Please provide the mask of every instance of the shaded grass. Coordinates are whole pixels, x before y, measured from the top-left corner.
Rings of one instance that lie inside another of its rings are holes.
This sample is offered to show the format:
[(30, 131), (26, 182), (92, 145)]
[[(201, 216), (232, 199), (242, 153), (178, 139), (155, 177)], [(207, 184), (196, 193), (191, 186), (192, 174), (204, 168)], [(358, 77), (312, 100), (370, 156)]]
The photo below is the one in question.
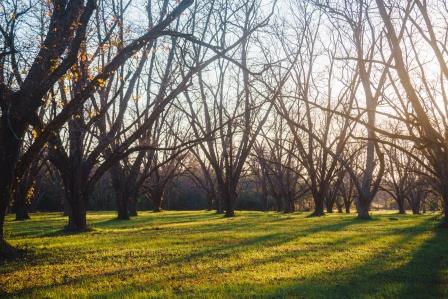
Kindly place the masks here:
[(33, 256), (0, 264), (0, 295), (35, 298), (42, 297), (148, 298), (190, 297), (195, 298), (238, 298), (242, 297), (269, 298), (439, 298), (448, 296), (448, 230), (437, 229), (437, 222), (434, 215), (400, 215), (376, 214), (373, 221), (358, 220), (352, 215), (329, 215), (318, 218), (308, 218), (306, 214), (285, 215), (272, 212), (239, 212), (235, 218), (225, 218), (212, 212), (166, 212), (160, 213), (142, 212), (140, 216), (129, 221), (112, 220), (115, 215), (111, 212), (89, 213), (88, 219), (93, 231), (81, 234), (68, 235), (61, 233), (66, 219), (57, 213), (43, 213), (32, 215), (32, 220), (27, 222), (15, 222), (7, 218), (7, 238), (14, 245), (28, 248)]

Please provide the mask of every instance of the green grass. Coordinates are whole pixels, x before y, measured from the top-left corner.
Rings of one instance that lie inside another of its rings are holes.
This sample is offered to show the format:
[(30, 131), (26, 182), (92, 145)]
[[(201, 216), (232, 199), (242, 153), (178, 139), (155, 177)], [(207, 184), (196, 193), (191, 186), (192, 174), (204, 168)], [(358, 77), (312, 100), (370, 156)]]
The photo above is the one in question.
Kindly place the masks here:
[(93, 230), (84, 234), (65, 235), (60, 231), (67, 220), (58, 213), (33, 214), (30, 222), (15, 222), (8, 217), (6, 227), (8, 240), (14, 245), (28, 248), (31, 254), (19, 261), (10, 261), (0, 265), (0, 295), (35, 298), (88, 297), (101, 298), (120, 297), (155, 298), (186, 297), (197, 298), (380, 298), (437, 298), (448, 297), (448, 229), (438, 229), (435, 215), (412, 216), (408, 215), (376, 214), (373, 221), (357, 221), (353, 215), (329, 215), (319, 218), (307, 218), (305, 214), (286, 214), (254, 212), (238, 212), (236, 218), (226, 219), (211, 212), (166, 212), (160, 213), (142, 212), (140, 216), (130, 221), (116, 221), (112, 212), (89, 213), (88, 218)]

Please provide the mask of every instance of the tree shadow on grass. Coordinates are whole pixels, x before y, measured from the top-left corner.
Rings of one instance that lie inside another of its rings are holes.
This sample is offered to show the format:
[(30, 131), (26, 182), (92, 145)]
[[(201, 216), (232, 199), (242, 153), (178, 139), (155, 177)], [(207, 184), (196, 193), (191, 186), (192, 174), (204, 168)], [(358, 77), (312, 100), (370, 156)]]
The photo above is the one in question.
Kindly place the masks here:
[[(394, 259), (389, 257), (390, 251), (378, 252), (370, 259), (363, 264), (355, 267), (342, 270), (335, 273), (325, 273), (312, 279), (298, 282), (284, 281), (275, 288), (267, 289), (261, 297), (266, 298), (298, 297), (313, 298), (447, 298), (448, 294), (448, 255), (446, 254), (448, 246), (448, 229), (434, 228), (433, 236), (421, 244), (415, 251), (411, 252), (410, 260), (402, 266), (391, 268), (389, 264)], [(411, 229), (400, 231), (406, 235), (392, 245), (391, 252), (396, 247), (404, 244), (425, 233), (424, 229)], [(249, 285), (244, 288), (250, 289), (258, 287)], [(421, 223), (422, 227), (428, 223)], [(257, 286), (262, 289), (266, 286)]]
[[(435, 237), (425, 242), (418, 250), (412, 253), (412, 259), (403, 267), (391, 270), (384, 270), (389, 259), (383, 257), (384, 252), (379, 252), (369, 261), (355, 268), (345, 269), (336, 273), (324, 273), (312, 278), (295, 282), (290, 280), (276, 281), (274, 288), (263, 285), (249, 284), (240, 286), (241, 297), (248, 297), (254, 289), (259, 288), (264, 291), (256, 294), (263, 297), (275, 298), (300, 296), (305, 297), (382, 297), (377, 288), (386, 288), (391, 285), (399, 284), (401, 289), (391, 291), (391, 297), (404, 297), (409, 294), (422, 292), (424, 287), (438, 282), (427, 278), (420, 282), (420, 287), (416, 285), (407, 285), (414, 281), (419, 282), (418, 276), (422, 273), (422, 268), (427, 267), (425, 277), (434, 277), (435, 273), (440, 273), (443, 266), (435, 264), (437, 259), (443, 262), (442, 256), (443, 248), (447, 248), (447, 233), (443, 231), (437, 231)], [(331, 233), (344, 230), (349, 226), (363, 222), (354, 218), (348, 217), (328, 224), (317, 221), (309, 228), (293, 227), (279, 233), (268, 231), (269, 222), (264, 225), (259, 225), (256, 236), (238, 237), (227, 242), (214, 243), (210, 246), (182, 254), (165, 256), (155, 263), (141, 267), (129, 267), (122, 269), (115, 269), (100, 275), (88, 274), (69, 279), (50, 285), (37, 286), (23, 289), (11, 295), (30, 295), (36, 292), (45, 292), (63, 286), (69, 285), (88, 284), (94, 286), (96, 281), (100, 281), (116, 275), (131, 278), (136, 275), (152, 271), (162, 271), (165, 266), (188, 263), (193, 264), (203, 259), (238, 258), (238, 254), (248, 251), (267, 249), (293, 241), (300, 243), (300, 239), (317, 233)], [(173, 279), (179, 282), (195, 278), (191, 275), (202, 277), (236, 271), (273, 262), (279, 263), (286, 258), (297, 257), (306, 253), (307, 248), (291, 252), (282, 253), (277, 252), (273, 255), (256, 259), (251, 259), (221, 268), (211, 269), (203, 273), (176, 273)], [(143, 286), (130, 280), (115, 286), (110, 292), (92, 289), (92, 296), (115, 296), (136, 294), (156, 288), (160, 289), (162, 293), (170, 289), (161, 289), (167, 277), (162, 275)], [(382, 236), (388, 233), (397, 233), (405, 235), (393, 246), (398, 246), (428, 231), (427, 219), (414, 227), (401, 227), (378, 234)], [(236, 224), (240, 230), (251, 230), (252, 221), (226, 224), (229, 230)], [(215, 223), (197, 231), (197, 233), (214, 232), (223, 223)], [(343, 237), (334, 240), (323, 246), (338, 245), (351, 240)], [(367, 242), (369, 238), (363, 238), (354, 243), (350, 243), (351, 246)], [(376, 286), (369, 285), (369, 280), (383, 282)], [(429, 254), (433, 254), (436, 260), (425, 258)], [(432, 291), (431, 295), (439, 295), (444, 293), (437, 291)], [(231, 286), (223, 291), (230, 292)], [(319, 254), (319, 248), (312, 254)], [(210, 290), (210, 297), (214, 291)], [(441, 282), (447, 284), (442, 278)], [(223, 295), (216, 292), (217, 296)]]
[(146, 215), (138, 216), (129, 220), (119, 220), (115, 218), (97, 222), (93, 223), (94, 227), (103, 228), (119, 229), (122, 228), (132, 228), (148, 226), (153, 225), (158, 225), (175, 224), (193, 222), (200, 220), (208, 220), (219, 219), (223, 217), (213, 213), (201, 213), (196, 215), (191, 213), (189, 214), (158, 214), (155, 216), (151, 214)]
[[(160, 260), (158, 263), (138, 268), (131, 268), (114, 270), (100, 275), (84, 275), (71, 279), (67, 279), (60, 283), (55, 283), (51, 285), (37, 286), (23, 289), (12, 294), (18, 296), (31, 294), (36, 291), (43, 290), (48, 290), (60, 286), (79, 284), (89, 282), (89, 283), (117, 275), (122, 275), (126, 277), (132, 277), (133, 274), (159, 269), (164, 266), (173, 264), (194, 263), (203, 258), (221, 258), (230, 257), (236, 252), (241, 253), (246, 251), (264, 247), (269, 248), (283, 244), (297, 238), (304, 237), (317, 232), (333, 232), (344, 229), (348, 225), (352, 224), (352, 221), (342, 221), (340, 222), (314, 226), (311, 228), (303, 230), (299, 230), (294, 233), (267, 233), (260, 236), (245, 238), (241, 240), (236, 240), (229, 244), (224, 243), (216, 245), (203, 249), (195, 251), (190, 254), (186, 254), (179, 256), (175, 256)], [(188, 278), (188, 274), (181, 274), (176, 279)], [(235, 267), (227, 267), (224, 271), (229, 272), (234, 271)], [(222, 273), (224, 269), (216, 269), (211, 272)], [(163, 281), (156, 281), (147, 287), (151, 287)], [(265, 263), (271, 261), (271, 259), (266, 259)], [(121, 291), (117, 289), (118, 295)], [(258, 263), (263, 263), (263, 261), (258, 261)]]

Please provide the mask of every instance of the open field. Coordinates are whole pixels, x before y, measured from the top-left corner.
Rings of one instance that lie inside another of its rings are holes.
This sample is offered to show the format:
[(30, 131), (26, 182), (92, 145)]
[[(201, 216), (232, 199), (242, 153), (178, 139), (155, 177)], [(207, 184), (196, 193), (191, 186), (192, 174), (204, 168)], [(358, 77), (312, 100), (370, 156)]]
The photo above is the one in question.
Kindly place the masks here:
[(10, 261), (0, 266), (0, 294), (18, 297), (73, 297), (142, 297), (167, 298), (172, 297), (217, 298), (238, 297), (275, 298), (279, 297), (328, 298), (411, 298), (448, 297), (448, 230), (436, 228), (438, 222), (434, 214), (420, 216), (387, 214), (376, 214), (372, 221), (358, 221), (351, 215), (329, 215), (319, 218), (306, 218), (307, 214), (286, 214), (254, 212), (238, 212), (236, 218), (226, 219), (212, 212), (166, 212), (160, 213), (142, 212), (140, 216), (130, 221), (115, 221), (113, 212), (89, 213), (88, 218), (93, 230), (87, 233), (66, 236), (60, 231), (67, 220), (58, 213), (34, 214), (29, 222), (15, 222), (8, 217), (6, 227), (7, 238), (14, 246), (29, 247), (30, 255), (20, 261)]

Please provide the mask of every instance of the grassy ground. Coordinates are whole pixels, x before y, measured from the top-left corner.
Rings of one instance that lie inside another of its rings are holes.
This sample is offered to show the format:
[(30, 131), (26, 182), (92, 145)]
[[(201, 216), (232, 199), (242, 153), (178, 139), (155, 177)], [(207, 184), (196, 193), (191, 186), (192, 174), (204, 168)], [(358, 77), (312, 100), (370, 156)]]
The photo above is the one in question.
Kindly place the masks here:
[(234, 219), (226, 219), (212, 212), (196, 212), (182, 212), (144, 213), (130, 221), (116, 221), (112, 212), (90, 213), (88, 219), (93, 228), (91, 232), (74, 235), (63, 235), (61, 230), (66, 220), (58, 214), (34, 214), (29, 222), (14, 222), (10, 217), (6, 224), (8, 240), (15, 245), (29, 248), (31, 255), (19, 261), (10, 261), (0, 266), (0, 296), (70, 298), (91, 297), (145, 297), (163, 298), (178, 297), (211, 298), (245, 297), (262, 298), (435, 298), (448, 297), (448, 229), (436, 229), (437, 222), (434, 215), (416, 216), (409, 215), (377, 214), (371, 222), (356, 221), (353, 215), (331, 215), (319, 218), (307, 218), (305, 214), (286, 215), (277, 213), (239, 212)]

